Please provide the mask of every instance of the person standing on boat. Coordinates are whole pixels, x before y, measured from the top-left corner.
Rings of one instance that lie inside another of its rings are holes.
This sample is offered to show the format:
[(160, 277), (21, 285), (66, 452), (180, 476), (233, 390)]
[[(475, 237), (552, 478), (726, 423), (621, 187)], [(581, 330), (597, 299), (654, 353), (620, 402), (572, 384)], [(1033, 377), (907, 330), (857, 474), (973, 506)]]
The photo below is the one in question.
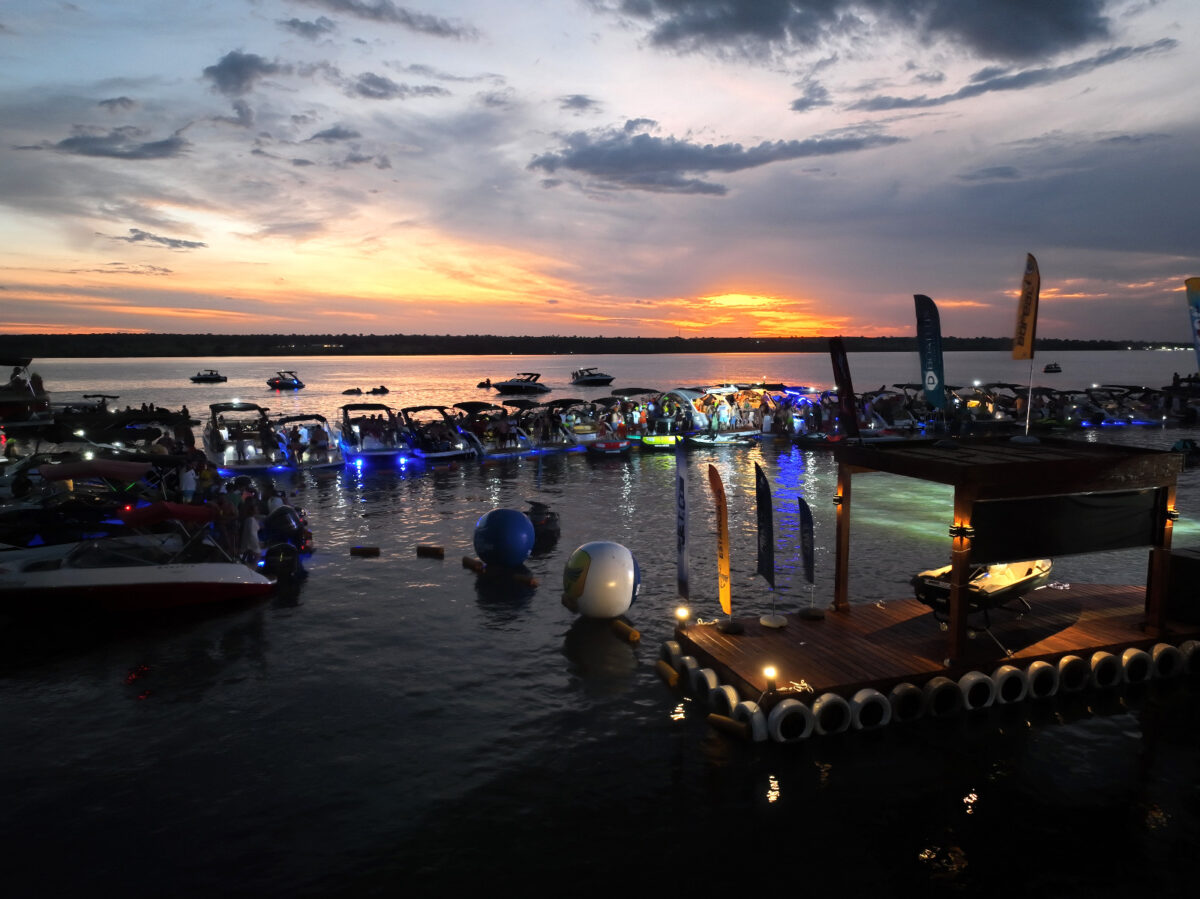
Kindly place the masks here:
[(181, 499), (183, 503), (190, 504), (194, 502), (197, 484), (197, 474), (195, 462), (189, 461), (183, 468), (179, 477), (179, 483)]

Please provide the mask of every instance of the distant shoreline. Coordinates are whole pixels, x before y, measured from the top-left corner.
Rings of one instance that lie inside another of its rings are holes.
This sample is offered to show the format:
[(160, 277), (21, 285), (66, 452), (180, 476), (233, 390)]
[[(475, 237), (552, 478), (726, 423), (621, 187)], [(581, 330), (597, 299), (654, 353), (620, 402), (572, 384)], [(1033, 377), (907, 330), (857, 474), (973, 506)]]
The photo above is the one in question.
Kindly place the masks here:
[[(732, 337), (647, 338), (629, 337), (508, 337), (489, 335), (451, 336), (400, 335), (244, 335), (192, 334), (112, 334), (0, 335), (0, 357), (65, 358), (117, 358), (162, 357), (214, 358), (225, 357), (472, 355), (603, 355), (756, 353), (827, 353), (829, 337), (748, 338)], [(1037, 340), (1038, 353), (1061, 351), (1115, 351), (1189, 348), (1191, 344), (1101, 340), (1068, 340), (1047, 338)], [(842, 337), (848, 352), (916, 352), (916, 337)], [(1011, 337), (941, 338), (944, 351), (1010, 351)]]

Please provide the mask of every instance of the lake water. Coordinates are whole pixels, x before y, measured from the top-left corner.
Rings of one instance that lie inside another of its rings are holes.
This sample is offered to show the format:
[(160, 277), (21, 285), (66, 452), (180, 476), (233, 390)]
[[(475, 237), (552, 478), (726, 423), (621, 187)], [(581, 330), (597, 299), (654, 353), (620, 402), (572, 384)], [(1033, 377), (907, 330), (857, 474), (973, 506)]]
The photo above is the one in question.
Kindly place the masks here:
[[(708, 896), (718, 889), (843, 890), (855, 895), (1087, 896), (1177, 894), (1189, 887), (1200, 822), (1200, 688), (1169, 682), (1113, 695), (990, 710), (984, 715), (811, 740), (799, 746), (736, 744), (708, 730), (703, 705), (668, 691), (653, 668), (675, 607), (672, 457), (645, 453), (596, 462), (578, 453), (436, 471), (350, 470), (278, 482), (308, 511), (317, 547), (299, 592), (248, 607), (122, 619), (83, 628), (72, 622), (4, 622), (0, 677), (4, 812), (0, 829), (14, 895), (75, 893), (188, 896), (461, 895), (465, 890), (563, 892), (674, 890)], [(557, 396), (606, 394), (610, 388), (569, 388), (570, 369), (592, 364), (617, 376), (612, 386), (670, 387), (751, 379), (832, 387), (826, 355), (688, 356), (40, 360), (34, 366), (58, 401), (98, 392), (203, 414), (209, 403), (239, 397), (281, 412), (320, 412), (333, 419), (348, 387), (389, 386), (392, 406), (494, 397), (476, 382), (538, 370)], [(715, 463), (730, 494), (734, 614), (754, 614), (831, 601), (835, 467), (831, 456), (778, 443), (688, 452), (695, 469)], [(878, 474), (856, 484), (851, 593), (856, 603), (907, 596), (910, 573), (943, 561), (951, 491)], [(575, 547), (597, 538), (623, 543), (639, 558), (643, 590), (628, 616), (644, 635), (639, 646), (619, 642), (603, 624), (575, 619), (559, 602), (564, 563)], [(493, 508), (524, 508), (527, 500), (546, 502), (561, 515), (562, 538), (526, 563), (538, 586), (479, 578), (463, 567), (478, 516)], [(1068, 388), (1103, 383), (1162, 385), (1195, 367), (1191, 352), (1057, 353), (1063, 374), (1034, 374), (1035, 383)], [(693, 607), (708, 618), (716, 614), (712, 508), (705, 485), (693, 475), (691, 506)], [(775, 494), (777, 591), (755, 575), (754, 462), (766, 470)], [(1145, 550), (1055, 561), (1059, 580), (1145, 583)], [(947, 381), (1029, 381), (1029, 365), (1001, 354), (946, 354)], [(913, 354), (852, 354), (856, 389), (918, 380)], [(816, 517), (817, 579), (812, 589), (800, 574), (794, 509), (802, 495)], [(1200, 485), (1193, 469), (1181, 475), (1175, 546), (1197, 546)], [(1181, 431), (1142, 429), (1074, 435), (1167, 449)], [(276, 395), (264, 383), (280, 366), (295, 369), (308, 388)], [(187, 376), (212, 366), (230, 377), (225, 385), (191, 385)], [(416, 557), (419, 542), (445, 546), (445, 560)], [(349, 555), (355, 545), (379, 546), (377, 559)]]

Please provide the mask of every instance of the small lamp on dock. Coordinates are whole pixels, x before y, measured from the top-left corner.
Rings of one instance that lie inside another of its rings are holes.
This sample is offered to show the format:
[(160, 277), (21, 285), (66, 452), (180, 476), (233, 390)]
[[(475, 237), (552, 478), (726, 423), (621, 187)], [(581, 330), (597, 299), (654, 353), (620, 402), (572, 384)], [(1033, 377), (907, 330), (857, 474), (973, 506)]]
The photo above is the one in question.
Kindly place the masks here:
[(690, 610), (685, 606), (680, 606), (675, 609), (675, 614), (677, 625), (680, 629), (685, 629), (689, 618), (690, 618)]
[(777, 674), (777, 669), (773, 666), (766, 666), (763, 670), (763, 674), (766, 680), (766, 692), (771, 693), (777, 690), (776, 680)]

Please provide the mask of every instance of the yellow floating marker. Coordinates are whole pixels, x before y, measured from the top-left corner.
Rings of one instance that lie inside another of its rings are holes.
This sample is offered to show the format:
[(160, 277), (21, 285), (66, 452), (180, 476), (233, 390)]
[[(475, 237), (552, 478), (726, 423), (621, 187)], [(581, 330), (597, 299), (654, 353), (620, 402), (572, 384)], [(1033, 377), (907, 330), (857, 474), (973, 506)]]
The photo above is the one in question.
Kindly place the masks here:
[(679, 673), (669, 665), (666, 661), (659, 659), (656, 663), (656, 669), (660, 677), (669, 687), (674, 688), (679, 684)]
[(355, 546), (350, 549), (351, 556), (368, 557), (379, 557), (381, 548), (368, 546)]
[(716, 729), (735, 737), (748, 741), (751, 736), (751, 730), (749, 724), (724, 715), (709, 713), (706, 718), (707, 723)]
[(416, 556), (421, 557), (443, 559), (445, 555), (444, 547), (425, 544), (419, 544), (416, 548)]
[(622, 639), (630, 643), (636, 643), (640, 641), (640, 632), (626, 622), (619, 619), (613, 619), (611, 623), (612, 630)]

